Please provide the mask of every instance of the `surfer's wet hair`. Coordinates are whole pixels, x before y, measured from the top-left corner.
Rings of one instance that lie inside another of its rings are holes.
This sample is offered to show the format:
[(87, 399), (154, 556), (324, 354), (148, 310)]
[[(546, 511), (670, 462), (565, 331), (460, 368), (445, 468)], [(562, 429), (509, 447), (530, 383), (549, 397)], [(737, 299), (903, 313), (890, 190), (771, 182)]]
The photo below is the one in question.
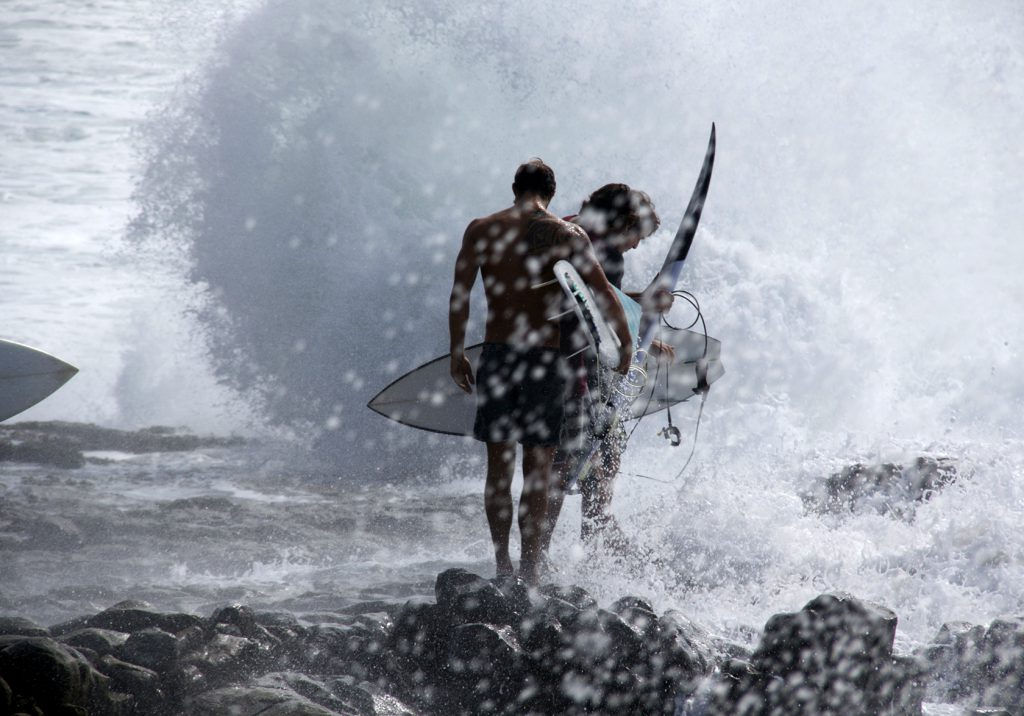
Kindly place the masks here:
[(518, 167), (514, 177), (513, 190), (515, 196), (519, 197), (525, 194), (535, 194), (549, 201), (554, 196), (556, 189), (555, 175), (552, 169), (539, 158), (533, 158)]
[(595, 225), (608, 234), (622, 234), (637, 229), (644, 238), (654, 233), (660, 225), (660, 218), (650, 197), (645, 192), (633, 189), (623, 183), (611, 183), (603, 186), (592, 193), (582, 204), (580, 214), (590, 224)]

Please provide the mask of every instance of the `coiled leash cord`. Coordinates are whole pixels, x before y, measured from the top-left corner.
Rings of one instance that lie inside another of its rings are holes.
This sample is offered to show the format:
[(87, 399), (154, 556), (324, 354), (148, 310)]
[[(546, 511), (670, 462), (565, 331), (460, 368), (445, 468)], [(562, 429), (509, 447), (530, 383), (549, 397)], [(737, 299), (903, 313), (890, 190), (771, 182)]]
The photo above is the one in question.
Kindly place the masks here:
[[(695, 453), (703, 411), (710, 388), (707, 378), (708, 374), (707, 358), (708, 346), (708, 338), (705, 320), (697, 298), (691, 292), (683, 290), (672, 291), (673, 296), (687, 301), (696, 311), (696, 316), (690, 324), (684, 327), (673, 326), (662, 313), (661, 320), (664, 326), (674, 330), (688, 330), (701, 322), (704, 345), (702, 356), (696, 363), (697, 386), (692, 390), (701, 395), (701, 399), (690, 452), (683, 466), (671, 481), (637, 473), (625, 473), (665, 484), (671, 484), (682, 476), (691, 462)], [(673, 425), (671, 413), (671, 403), (666, 406), (667, 424), (657, 434), (669, 440), (672, 447), (681, 445), (681, 434), (678, 428)], [(666, 370), (665, 380), (666, 396), (671, 397), (670, 382), (670, 371)], [(641, 415), (625, 439), (627, 444), (641, 421)], [(657, 361), (653, 384), (656, 384), (660, 373), (661, 361)], [(653, 398), (654, 391), (652, 390), (642, 413), (646, 413)]]

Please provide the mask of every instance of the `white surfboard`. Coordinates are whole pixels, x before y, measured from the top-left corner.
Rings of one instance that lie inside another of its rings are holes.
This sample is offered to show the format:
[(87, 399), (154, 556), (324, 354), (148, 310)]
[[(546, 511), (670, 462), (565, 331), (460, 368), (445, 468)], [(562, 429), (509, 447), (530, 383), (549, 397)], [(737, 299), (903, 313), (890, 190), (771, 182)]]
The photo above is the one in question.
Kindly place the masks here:
[(0, 339), (0, 421), (5, 420), (27, 409), (49, 396), (78, 372), (77, 368), (49, 354), (15, 342)]
[[(456, 386), (449, 373), (450, 357), (443, 355), (400, 377), (385, 388), (369, 402), (368, 407), (383, 416), (407, 426), (444, 434), (471, 436), (476, 409), (476, 395), (466, 393)], [(706, 359), (708, 383), (714, 382), (724, 374), (724, 367), (720, 361), (721, 345), (717, 340), (693, 331), (663, 328), (659, 338), (674, 347), (676, 358), (671, 366), (654, 366), (649, 368), (648, 380), (632, 405), (632, 417), (636, 418), (659, 411), (693, 397), (698, 386), (697, 361)], [(483, 343), (466, 348), (466, 356), (476, 370)]]

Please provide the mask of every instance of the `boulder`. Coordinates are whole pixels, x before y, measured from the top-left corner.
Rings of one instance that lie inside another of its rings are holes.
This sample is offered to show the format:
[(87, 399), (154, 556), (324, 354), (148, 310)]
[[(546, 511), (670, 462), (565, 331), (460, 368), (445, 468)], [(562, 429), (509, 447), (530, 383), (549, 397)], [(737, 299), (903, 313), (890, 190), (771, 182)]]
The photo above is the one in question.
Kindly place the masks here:
[(910, 657), (894, 657), (892, 650), (897, 617), (886, 608), (859, 600), (847, 594), (824, 594), (809, 602), (800, 612), (773, 615), (767, 623), (760, 643), (747, 664), (733, 662), (732, 668), (724, 671), (714, 691), (710, 710), (712, 714), (839, 713), (851, 715), (920, 714), (924, 693), (923, 668)]
[(13, 703), (33, 704), (46, 713), (110, 714), (116, 711), (116, 705), (107, 692), (107, 679), (90, 665), (88, 661), (74, 650), (48, 638), (28, 637), (12, 642), (5, 642), (0, 650), (0, 677), (10, 689)]
[(319, 705), (286, 688), (274, 688), (247, 685), (225, 687), (205, 692), (189, 699), (186, 705), (186, 712), (192, 716), (223, 716), (227, 714), (234, 716), (336, 716), (334, 712)]
[(85, 627), (90, 627), (128, 633), (150, 628), (155, 628), (173, 634), (193, 626), (202, 626), (204, 622), (200, 617), (190, 614), (161, 612), (147, 602), (136, 600), (124, 600), (93, 616), (82, 619), (76, 619), (51, 628), (52, 634), (60, 636)]
[(840, 513), (866, 509), (899, 517), (911, 517), (917, 504), (929, 500), (933, 494), (958, 478), (957, 464), (951, 459), (922, 456), (908, 464), (886, 463), (871, 465), (859, 464), (850, 465), (835, 473), (801, 496), (807, 509), (821, 513)]
[(545, 596), (558, 599), (562, 601), (570, 604), (579, 610), (588, 609), (597, 607), (597, 602), (586, 590), (581, 587), (573, 585), (567, 586), (549, 584), (541, 587), (539, 591)]
[(931, 693), (933, 698), (957, 702), (974, 707), (995, 709), (1010, 708), (1011, 713), (1017, 713), (1011, 708), (1024, 702), (1024, 617), (1005, 617), (994, 620), (987, 628), (962, 622), (947, 623), (942, 626), (929, 646), (924, 649), (922, 655), (928, 666), (932, 680)]
[(186, 672), (188, 680), (194, 684), (221, 685), (243, 681), (266, 669), (272, 661), (272, 655), (267, 647), (261, 646), (259, 642), (248, 638), (217, 633), (198, 649), (185, 656), (182, 661), (183, 667), (190, 667)]
[(525, 655), (512, 628), (508, 626), (479, 623), (456, 625), (451, 631), (447, 653), (446, 673), (451, 687), (449, 692), (450, 706), (458, 710), (467, 710), (471, 713), (499, 712), (518, 698), (524, 675)]
[(100, 657), (113, 653), (121, 647), (128, 640), (128, 635), (117, 631), (88, 627), (74, 631), (59, 638), (59, 641), (79, 649), (88, 649), (94, 652)]
[(384, 669), (384, 658), (388, 640), (388, 633), (381, 624), (369, 619), (364, 619), (349, 625), (331, 624), (318, 625), (308, 629), (301, 652), (302, 661), (311, 672), (321, 674), (344, 672), (366, 679), (374, 679), (381, 675)]
[(166, 696), (161, 687), (160, 677), (155, 671), (118, 659), (110, 654), (100, 658), (97, 664), (98, 670), (110, 679), (109, 683), (112, 690), (132, 696), (136, 713), (159, 713), (165, 702)]
[(446, 620), (453, 624), (464, 624), (474, 622), (504, 625), (511, 625), (516, 621), (517, 615), (510, 601), (494, 583), (463, 569), (453, 568), (438, 574), (435, 586), (437, 604)]
[(408, 601), (396, 615), (394, 625), (389, 636), (388, 645), (395, 657), (408, 662), (425, 672), (432, 672), (439, 668), (446, 656), (446, 640), (448, 625), (444, 618), (442, 609), (436, 604), (413, 599)]
[(177, 667), (179, 658), (179, 644), (177, 639), (174, 635), (156, 628), (147, 628), (132, 633), (122, 646), (116, 650), (116, 656), (120, 659), (162, 674), (170, 672)]
[(8, 636), (12, 635), (34, 637), (49, 637), (50, 633), (48, 629), (37, 624), (27, 619), (16, 617), (0, 617), (0, 636)]

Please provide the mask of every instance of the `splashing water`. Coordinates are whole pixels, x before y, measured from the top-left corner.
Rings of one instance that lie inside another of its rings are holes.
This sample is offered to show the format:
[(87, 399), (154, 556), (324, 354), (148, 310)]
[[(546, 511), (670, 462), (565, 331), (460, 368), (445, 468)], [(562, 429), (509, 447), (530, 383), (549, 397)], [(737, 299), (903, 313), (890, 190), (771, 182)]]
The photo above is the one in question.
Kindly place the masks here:
[[(454, 2), (317, 3), (300, 1), (261, 3), (246, 13), (146, 129), (147, 150), (131, 237), (177, 271), (164, 296), (186, 297), (201, 326), (180, 317), (194, 357), (210, 346), (216, 375), (286, 425), (318, 434), (346, 475), (386, 472), (480, 480), (479, 447), (392, 427), (361, 407), (388, 380), (447, 349), (446, 304), (455, 249), (468, 220), (508, 205), (513, 170), (521, 160), (539, 155), (555, 168), (560, 183), (553, 210), (571, 214), (589, 191), (609, 181), (625, 181), (653, 195), (665, 227), (627, 259), (627, 288), (641, 288), (659, 265), (694, 179), (711, 120), (719, 124), (719, 154), (704, 219), (684, 274), (685, 287), (699, 295), (728, 372), (710, 394), (695, 461), (681, 483), (668, 487), (622, 476), (615, 505), (628, 530), (653, 549), (652, 561), (626, 574), (615, 560), (586, 558), (575, 548), (578, 519), (569, 514), (554, 549), (568, 576), (608, 598), (637, 590), (716, 625), (760, 625), (770, 612), (794, 608), (825, 589), (845, 589), (886, 604), (901, 616), (901, 639), (923, 642), (944, 619), (980, 621), (1021, 609), (1022, 421), (1024, 397), (1021, 262), (1020, 148), (1024, 66), (1018, 41), (1024, 18), (1012, 2), (977, 9), (942, 1), (924, 9), (880, 3), (794, 4), (771, 11), (735, 4), (567, 3), (538, 12), (528, 6), (480, 7)], [(856, 460), (901, 459), (924, 452), (960, 459), (963, 479), (919, 508), (912, 522), (861, 512), (842, 519), (805, 515), (798, 495), (811, 481)], [(138, 367), (167, 334), (142, 327), (114, 385), (125, 414), (145, 416), (155, 370)], [(687, 452), (664, 447), (648, 417), (631, 442), (624, 470), (670, 477)], [(470, 339), (480, 337), (482, 304), (475, 303)], [(166, 393), (181, 371), (169, 371)]]

